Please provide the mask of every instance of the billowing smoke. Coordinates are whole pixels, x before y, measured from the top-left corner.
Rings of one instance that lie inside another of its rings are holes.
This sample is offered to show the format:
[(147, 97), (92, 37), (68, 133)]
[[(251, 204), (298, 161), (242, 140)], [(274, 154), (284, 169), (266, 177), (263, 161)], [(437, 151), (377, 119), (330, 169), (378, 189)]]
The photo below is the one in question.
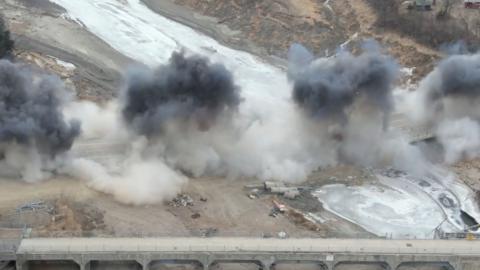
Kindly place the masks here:
[[(393, 107), (392, 96), (393, 81), (398, 77), (399, 67), (394, 59), (381, 53), (377, 49), (367, 50), (357, 57), (347, 52), (343, 52), (330, 59), (321, 59), (306, 66), (302, 71), (292, 76), (294, 81), (293, 96), (294, 101), (312, 117), (322, 119), (334, 119), (345, 123), (348, 119), (349, 109), (358, 99), (366, 99), (366, 104), (377, 108), (379, 113), (383, 114), (386, 119)], [(305, 50), (297, 45), (292, 47), (289, 54), (296, 62), (299, 58), (303, 63), (308, 59)]]
[[(101, 105), (83, 101), (70, 103), (62, 109), (68, 120), (78, 118), (83, 124), (82, 138), (73, 145), (72, 157), (61, 171), (83, 180), (92, 188), (112, 195), (119, 201), (134, 204), (154, 203), (174, 197), (191, 177), (218, 176), (230, 178), (249, 177), (265, 180), (302, 181), (315, 169), (341, 163), (370, 166), (393, 166), (400, 169), (410, 169), (418, 164), (418, 152), (402, 137), (388, 129), (389, 115), (392, 109), (392, 88), (398, 69), (394, 60), (377, 49), (368, 48), (357, 57), (345, 51), (333, 58), (316, 59), (305, 49), (298, 44), (290, 53), (289, 77), (292, 81), (293, 100), (271, 99), (270, 93), (248, 96), (243, 103), (233, 77), (225, 67), (198, 56), (188, 56), (183, 53), (174, 53), (168, 63), (154, 70), (139, 68), (132, 70), (120, 99)], [(285, 77), (285, 88), (289, 84)]]
[[(87, 156), (81, 159), (79, 153), (67, 171), (78, 178), (85, 180), (89, 186), (112, 195), (120, 201), (133, 204), (154, 203), (170, 198), (180, 191), (188, 178), (207, 176), (217, 176), (230, 178), (251, 177), (266, 180), (298, 181), (305, 180), (309, 173), (320, 166), (335, 164), (337, 160), (318, 141), (318, 135), (305, 127), (303, 115), (288, 101), (271, 104), (261, 95), (257, 103), (248, 98), (242, 103), (239, 90), (235, 85), (233, 78), (223, 67), (196, 56), (187, 57), (182, 54), (174, 54), (171, 62), (153, 71), (146, 69), (135, 69), (128, 79), (128, 83), (119, 103), (100, 108), (85, 102), (69, 106), (67, 115), (79, 117), (85, 124), (84, 135), (86, 148), (98, 139), (98, 148), (118, 143), (120, 150), (117, 156), (100, 157), (98, 161), (87, 152)], [(81, 152), (84, 146), (80, 142), (75, 149)], [(112, 149), (106, 149), (100, 152), (113, 153)], [(108, 124), (113, 118), (116, 124)]]
[(62, 112), (62, 107), (68, 96), (59, 78), (35, 72), (27, 67), (1, 60), (0, 65), (0, 149), (3, 159), (1, 164), (5, 171), (9, 169), (14, 173), (19, 173), (27, 181), (34, 181), (44, 178), (49, 171), (55, 168), (55, 158), (70, 149), (74, 140), (80, 134), (80, 123), (74, 120), (65, 121)]
[(454, 163), (460, 160), (478, 157), (480, 153), (480, 123), (467, 117), (453, 120), (445, 120), (441, 122), (435, 131), (437, 139), (444, 148), (444, 161), (448, 163)]
[[(70, 108), (68, 115), (79, 115), (88, 125), (83, 135), (92, 134), (110, 142), (115, 141), (127, 146), (116, 165), (89, 159), (75, 159), (69, 171), (77, 177), (83, 179), (93, 188), (111, 194), (123, 202), (137, 204), (160, 202), (175, 195), (190, 178), (206, 176), (218, 176), (230, 178), (249, 177), (265, 180), (304, 181), (314, 169), (344, 163), (371, 166), (394, 166), (401, 169), (408, 169), (417, 165), (419, 152), (400, 136), (389, 131), (387, 120), (393, 107), (391, 93), (398, 67), (394, 60), (376, 50), (367, 50), (358, 57), (345, 52), (334, 58), (314, 59), (306, 49), (297, 45), (301, 55), (296, 55), (295, 48), (289, 53), (294, 60), (290, 63), (289, 77), (293, 80), (293, 102), (288, 100), (271, 104), (269, 99), (262, 96), (254, 96), (259, 100), (246, 99), (243, 103), (232, 76), (224, 67), (197, 56), (186, 56), (181, 53), (174, 53), (169, 63), (153, 71), (146, 69), (137, 69), (130, 74), (120, 104), (98, 109), (88, 104), (78, 104)], [(107, 124), (117, 114), (116, 125)], [(132, 131), (120, 135), (119, 130)]]
[(436, 116), (445, 117), (472, 116), (478, 117), (479, 109), (475, 106), (479, 99), (480, 95), (480, 54), (474, 55), (465, 54), (467, 55), (453, 55), (440, 62), (438, 66), (421, 82), (420, 89), (426, 95), (424, 100), (426, 108), (430, 114), (427, 117), (435, 118)]
[[(111, 194), (119, 201), (134, 204), (154, 203), (174, 197), (187, 181), (188, 177), (196, 177), (206, 175), (227, 175), (226, 162), (228, 153), (234, 146), (234, 126), (232, 122), (241, 102), (240, 90), (234, 83), (232, 75), (223, 65), (212, 63), (207, 59), (196, 55), (187, 56), (182, 52), (175, 52), (168, 63), (153, 70), (145, 68), (131, 69), (127, 77), (127, 83), (119, 102), (110, 103), (102, 108), (88, 102), (77, 102), (68, 108), (67, 114), (72, 117), (77, 115), (86, 123), (84, 138), (88, 137), (99, 138), (103, 141), (116, 142), (121, 149), (115, 165), (98, 162), (90, 157), (74, 159), (67, 172), (86, 181), (88, 185), (100, 191)], [(116, 151), (110, 148), (107, 152)]]
[(174, 52), (171, 57), (169, 63), (153, 71), (145, 69), (134, 70), (129, 74), (125, 97), (123, 112), (124, 119), (133, 126), (139, 134), (150, 136), (164, 132), (165, 126), (170, 121), (195, 122), (200, 129), (207, 130), (215, 121), (217, 116), (228, 111), (235, 111), (240, 101), (238, 87), (234, 85), (231, 73), (222, 64), (211, 64), (208, 59), (195, 55), (187, 57), (183, 52)]
[[(171, 199), (178, 194), (186, 183), (188, 178), (166, 165), (165, 161), (160, 157), (156, 156), (145, 156), (144, 154), (149, 146), (148, 142), (144, 139), (138, 139), (132, 143), (130, 148), (126, 147), (125, 152), (117, 153), (121, 156), (116, 156), (110, 152), (110, 157), (116, 160), (118, 164), (114, 165), (97, 161), (93, 157), (80, 158), (76, 158), (71, 161), (66, 169), (67, 173), (81, 180), (85, 181), (88, 186), (96, 190), (112, 195), (117, 200), (123, 203), (136, 205), (143, 204), (152, 204)], [(124, 141), (119, 145), (124, 146)], [(100, 140), (100, 144), (104, 142)]]
[(309, 120), (311, 126), (317, 126), (317, 138), (329, 151), (317, 154), (322, 156), (326, 153), (334, 153), (336, 163), (350, 163), (366, 166), (394, 166), (404, 169), (412, 169), (416, 166), (414, 161), (421, 159), (421, 154), (400, 135), (388, 130), (390, 113), (393, 109), (393, 101), (392, 92), (394, 84), (399, 74), (399, 66), (393, 58), (384, 54), (376, 43), (370, 41), (365, 44), (362, 54), (356, 56), (344, 50), (332, 58), (322, 58), (314, 60), (307, 50), (299, 45), (292, 46), (289, 53), (290, 61), (289, 77), (293, 82), (293, 99), (299, 108)]
[(443, 145), (445, 152), (445, 161), (452, 163), (464, 158), (469, 158), (476, 157), (480, 150), (478, 141), (480, 114), (480, 54), (465, 54), (461, 55), (452, 55), (441, 61), (429, 75), (420, 83), (417, 98), (418, 102), (414, 107), (419, 108), (415, 111), (414, 119), (421, 123), (429, 126), (434, 132), (439, 142)]

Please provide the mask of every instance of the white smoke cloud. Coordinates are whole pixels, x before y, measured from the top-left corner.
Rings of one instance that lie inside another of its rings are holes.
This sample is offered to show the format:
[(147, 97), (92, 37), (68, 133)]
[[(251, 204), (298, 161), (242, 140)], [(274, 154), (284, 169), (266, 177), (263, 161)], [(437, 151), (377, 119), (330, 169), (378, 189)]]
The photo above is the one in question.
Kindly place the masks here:
[[(83, 181), (91, 188), (104, 193), (112, 195), (119, 202), (136, 205), (157, 203), (171, 199), (178, 194), (187, 182), (187, 177), (168, 166), (162, 155), (155, 153), (159, 146), (150, 144), (145, 137), (131, 133), (122, 121), (120, 109), (117, 102), (113, 101), (102, 106), (89, 101), (72, 102), (65, 110), (65, 115), (69, 118), (75, 118), (81, 120), (83, 125), (83, 131), (81, 137), (74, 146), (70, 158), (62, 168), (62, 172)], [(100, 160), (96, 155), (101, 154)]]
[(480, 152), (480, 124), (470, 118), (460, 118), (462, 119), (446, 120), (440, 122), (436, 130), (437, 140), (443, 145), (445, 154), (445, 161), (450, 164), (461, 160), (474, 158), (479, 156)]
[(479, 130), (480, 112), (480, 54), (465, 54), (463, 55), (452, 55), (439, 62), (432, 72), (421, 81), (415, 94), (411, 95), (407, 102), (409, 104), (407, 112), (416, 123), (430, 128), (443, 148), (445, 162), (454, 163), (463, 159), (468, 159), (478, 157), (479, 153), (480, 128)]
[(19, 178), (29, 183), (35, 183), (51, 177), (54, 170), (59, 167), (61, 163), (54, 159), (45, 159), (38, 151), (35, 147), (30, 147), (12, 142), (10, 143), (6, 143), (0, 144), (0, 151), (3, 155), (3, 159), (0, 163), (0, 171), (3, 176)]
[(101, 164), (91, 160), (81, 158), (77, 159), (73, 159), (67, 170), (69, 174), (81, 180), (85, 181), (88, 186), (94, 189), (111, 195), (120, 202), (134, 205), (159, 203), (165, 200), (169, 200), (176, 196), (187, 182), (187, 178), (169, 167), (161, 160), (157, 159), (145, 159), (132, 156), (122, 162), (122, 169), (118, 171), (109, 171)]
[[(321, 153), (328, 153), (334, 159), (329, 162), (334, 165), (344, 163), (372, 167), (386, 167), (390, 166), (417, 174), (425, 173), (426, 161), (417, 146), (411, 145), (407, 136), (399, 130), (390, 129), (390, 113), (395, 109), (394, 98), (392, 91), (401, 70), (394, 59), (382, 53), (379, 45), (371, 41), (366, 43), (363, 54), (355, 56), (346, 51), (341, 52), (334, 57), (312, 60), (305, 48), (297, 44), (290, 49), (289, 56), (291, 61), (289, 75), (294, 84), (293, 96), (295, 101), (305, 117), (309, 119), (309, 125), (317, 126), (318, 130), (304, 129), (305, 134), (315, 134), (317, 142), (321, 142), (323, 149), (315, 149), (317, 155)], [(313, 145), (311, 141), (305, 141), (305, 149)], [(321, 162), (312, 155), (313, 160), (317, 161), (316, 165), (321, 167)]]
[[(231, 178), (249, 177), (264, 180), (276, 180), (290, 182), (303, 182), (313, 170), (342, 163), (364, 166), (390, 166), (415, 172), (421, 172), (422, 156), (401, 134), (388, 130), (385, 122), (390, 111), (390, 95), (392, 79), (377, 77), (382, 83), (371, 82), (377, 87), (385, 87), (384, 103), (374, 101), (366, 96), (353, 96), (353, 101), (341, 109), (346, 118), (347, 122), (336, 117), (312, 118), (292, 102), (277, 104), (256, 104), (247, 99), (239, 105), (238, 111), (224, 112), (216, 116), (207, 129), (199, 128), (197, 118), (182, 118), (174, 117), (170, 120), (161, 122), (161, 133), (140, 135), (122, 116), (123, 105), (115, 101), (102, 107), (89, 102), (72, 103), (64, 112), (68, 117), (80, 119), (83, 124), (83, 133), (77, 147), (82, 147), (82, 141), (114, 141), (126, 148), (118, 154), (116, 162), (100, 162), (89, 156), (82, 157), (74, 156), (66, 171), (75, 177), (83, 180), (92, 188), (112, 195), (121, 202), (134, 204), (155, 203), (171, 198), (182, 189), (188, 179), (206, 176), (217, 176)], [(315, 63), (328, 62), (333, 68), (337, 61), (347, 61), (339, 59), (318, 59)], [(365, 58), (356, 59), (352, 56), (347, 60), (364, 62)], [(356, 62), (355, 67), (363, 66)]]
[(119, 138), (126, 137), (128, 132), (121, 122), (119, 113), (118, 102), (114, 100), (104, 104), (98, 104), (88, 101), (82, 100), (84, 101), (73, 101), (64, 107), (63, 112), (66, 119), (78, 119), (82, 124), (82, 133), (81, 135), (83, 139), (106, 138), (110, 137), (115, 138)]
[[(176, 109), (174, 115), (163, 119), (161, 115), (154, 115), (148, 119), (161, 118), (161, 128), (147, 125), (156, 125), (155, 120), (141, 125), (143, 130), (154, 131), (144, 134), (124, 117), (124, 100), (114, 100), (106, 104), (97, 104), (87, 101), (73, 101), (62, 107), (66, 122), (77, 118), (82, 124), (82, 133), (73, 146), (69, 158), (54, 159), (55, 164), (40, 164), (43, 160), (29, 147), (17, 151), (4, 160), (8, 165), (23, 166), (17, 170), (25, 173), (24, 178), (33, 179), (49, 177), (49, 169), (45, 173), (43, 168), (51, 167), (84, 181), (89, 187), (111, 195), (121, 202), (131, 204), (151, 204), (170, 199), (180, 192), (190, 178), (213, 176), (232, 178), (250, 177), (265, 180), (276, 180), (290, 182), (303, 182), (313, 170), (344, 163), (372, 167), (393, 167), (422, 175), (427, 164), (418, 148), (410, 143), (402, 133), (389, 128), (389, 116), (394, 107), (392, 93), (398, 67), (393, 59), (372, 49), (357, 57), (345, 52), (336, 57), (315, 59), (303, 47), (298, 58), (294, 54), (290, 56), (303, 64), (291, 63), (289, 75), (293, 82), (294, 91), (303, 90), (293, 102), (271, 103), (267, 96), (262, 100), (245, 98), (235, 110), (212, 110), (208, 119), (183, 113), (184, 107), (190, 111), (203, 111), (189, 104)], [(452, 141), (458, 146), (458, 139), (473, 123), (463, 119), (455, 130), (461, 133), (452, 133), (448, 128), (453, 124), (438, 125), (438, 133), (443, 144)], [(464, 143), (459, 147), (450, 148), (448, 160), (455, 160), (465, 155), (474, 156), (478, 151), (464, 152), (468, 144)], [(404, 99), (402, 104), (408, 107), (418, 104), (418, 97), (429, 97), (423, 91)], [(456, 103), (454, 107), (457, 113), (448, 115), (471, 115), (470, 111), (460, 112), (463, 108)], [(420, 119), (433, 114), (425, 110), (418, 113)], [(224, 77), (230, 79), (226, 70), (216, 66)], [(479, 134), (473, 133), (460, 140), (471, 140)], [(445, 112), (450, 107), (445, 98), (442, 107)], [(30, 157), (28, 162), (17, 162), (26, 156)], [(309, 88), (318, 91), (309, 97)], [(231, 103), (236, 106), (242, 95)], [(150, 106), (150, 111), (162, 112)], [(148, 80), (156, 80), (151, 73)]]

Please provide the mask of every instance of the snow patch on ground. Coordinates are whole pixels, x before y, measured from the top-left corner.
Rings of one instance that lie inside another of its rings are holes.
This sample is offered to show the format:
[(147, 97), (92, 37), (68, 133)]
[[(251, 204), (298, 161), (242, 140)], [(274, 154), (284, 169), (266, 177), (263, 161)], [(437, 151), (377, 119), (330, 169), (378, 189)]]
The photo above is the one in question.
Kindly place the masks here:
[(432, 167), (431, 175), (427, 177), (417, 178), (401, 172), (390, 172), (377, 174), (378, 183), (373, 183), (360, 186), (347, 186), (342, 184), (326, 185), (313, 192), (313, 195), (319, 199), (325, 209), (334, 213), (339, 216), (359, 225), (368, 231), (380, 236), (384, 236), (396, 238), (411, 238), (430, 239), (435, 237), (435, 232), (437, 228), (444, 232), (462, 232), (466, 227), (460, 216), (460, 210), (465, 211), (478, 220), (480, 213), (475, 201), (474, 193), (467, 187), (456, 180), (456, 176), (440, 168)]
[(183, 49), (189, 52), (208, 56), (212, 61), (224, 63), (234, 73), (236, 81), (241, 85), (244, 94), (249, 95), (273, 102), (285, 101), (290, 98), (290, 88), (284, 72), (279, 69), (248, 53), (231, 49), (220, 44), (216, 41), (188, 27), (163, 17), (155, 13), (138, 0), (88, 0), (82, 1), (60, 0), (49, 0), (67, 9), (68, 17), (80, 22), (90, 31), (102, 39), (118, 51), (125, 55), (151, 66), (156, 66), (167, 62), (172, 52)]
[(75, 70), (76, 68), (76, 66), (74, 64), (64, 61), (52, 56), (49, 56), (53, 59), (54, 59), (57, 64), (58, 65), (64, 68), (65, 70), (70, 71), (70, 72)]
[(423, 193), (414, 190), (408, 191), (403, 189), (381, 185), (347, 186), (341, 184), (325, 185), (313, 193), (323, 204), (323, 207), (339, 216), (359, 225), (368, 231), (380, 236), (384, 236), (396, 238), (432, 238), (436, 227), (444, 220), (444, 218), (438, 206)]

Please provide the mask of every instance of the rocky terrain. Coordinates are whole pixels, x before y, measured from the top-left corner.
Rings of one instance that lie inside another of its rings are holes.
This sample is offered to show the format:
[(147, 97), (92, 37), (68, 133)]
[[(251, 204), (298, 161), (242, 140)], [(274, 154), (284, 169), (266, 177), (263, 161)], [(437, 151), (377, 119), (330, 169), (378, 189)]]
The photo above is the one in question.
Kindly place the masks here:
[(480, 10), (463, 9), (463, 0), (454, 0), (450, 12), (445, 16), (438, 16), (442, 9), (442, 0), (430, 11), (408, 10), (401, 0), (384, 1), (380, 0), (337, 1), (333, 0), (322, 1), (318, 0), (264, 0), (260, 1), (242, 0), (231, 1), (213, 0), (173, 0), (169, 1), (151, 0), (142, 0), (152, 9), (161, 13), (168, 13), (169, 8), (173, 3), (189, 8), (189, 12), (176, 13), (174, 18), (192, 24), (202, 23), (207, 25), (205, 32), (232, 46), (250, 51), (257, 54), (285, 58), (287, 50), (292, 43), (302, 43), (319, 55), (333, 55), (340, 44), (347, 45), (368, 38), (373, 38), (380, 41), (392, 55), (396, 57), (405, 67), (415, 67), (413, 80), (416, 80), (430, 71), (433, 63), (441, 57), (441, 47), (462, 40), (473, 47), (480, 43)]
[[(253, 183), (252, 178), (234, 182), (213, 178), (194, 179), (184, 191), (193, 202), (179, 205), (174, 201), (152, 206), (137, 207), (119, 204), (107, 195), (90, 190), (81, 182), (65, 177), (41, 183), (35, 186), (7, 179), (0, 179), (0, 223), (13, 227), (28, 224), (33, 228), (32, 235), (49, 236), (76, 235), (113, 235), (117, 236), (148, 235), (208, 235), (276, 236), (282, 231), (293, 237), (339, 237), (372, 236), (363, 229), (324, 210), (313, 197), (305, 193), (298, 200), (292, 201), (269, 194), (255, 198), (248, 197), (249, 193), (243, 186)], [(159, 13), (197, 29), (232, 47), (252, 52), (284, 66), (287, 48), (294, 42), (303, 43), (319, 55), (333, 55), (340, 45), (356, 47), (363, 38), (376, 38), (406, 67), (415, 67), (414, 79), (424, 75), (441, 56), (440, 46), (463, 38), (470, 45), (479, 40), (478, 10), (464, 10), (457, 1), (448, 18), (437, 18), (439, 7), (430, 12), (405, 10), (397, 0), (390, 5), (374, 0), (337, 1), (289, 0), (263, 1), (143, 0), (147, 5)], [(14, 52), (17, 61), (29, 63), (60, 76), (79, 98), (100, 101), (108, 100), (117, 95), (122, 79), (122, 72), (135, 61), (123, 55), (89, 32), (78, 22), (65, 17), (64, 9), (47, 1), (7, 0), (0, 5), (0, 9), (11, 31), (16, 44)], [(313, 173), (307, 184), (313, 187), (334, 183), (361, 185), (369, 180), (360, 169), (345, 167)], [(454, 167), (461, 177), (472, 187), (478, 190), (478, 161), (472, 160)], [(287, 214), (274, 217), (269, 215), (274, 207), (273, 200), (278, 200), (293, 207)], [(323, 222), (314, 226), (294, 209), (318, 213)], [(38, 202), (45, 206), (41, 211), (17, 211), (18, 207)], [(446, 21), (451, 28), (445, 29)]]
[[(364, 170), (349, 165), (315, 171), (303, 185), (299, 197), (292, 199), (263, 191), (261, 179), (242, 179), (234, 181), (217, 177), (200, 177), (191, 181), (175, 199), (153, 205), (135, 206), (118, 203), (109, 195), (92, 190), (83, 182), (61, 174), (54, 179), (33, 185), (12, 179), (0, 178), (0, 237), (16, 237), (21, 233), (45, 237), (81, 236), (203, 236), (298, 237), (377, 237), (359, 226), (326, 210), (310, 192), (326, 184), (343, 184), (349, 186), (359, 186), (377, 181)], [(251, 52), (280, 66), (285, 66), (286, 52), (291, 44), (296, 42), (304, 44), (320, 56), (332, 56), (340, 46), (350, 46), (355, 50), (363, 38), (375, 38), (406, 67), (414, 67), (413, 83), (431, 70), (433, 63), (443, 56), (442, 46), (462, 39), (472, 47), (480, 42), (480, 10), (465, 10), (457, 0), (447, 17), (439, 17), (440, 5), (428, 12), (405, 9), (400, 1), (368, 0), (231, 0), (143, 0), (152, 10), (196, 29), (231, 47)], [(6, 0), (0, 4), (0, 11), (12, 33), (16, 46), (14, 53), (17, 62), (24, 62), (58, 75), (79, 98), (103, 102), (114, 98), (122, 85), (122, 73), (130, 66), (138, 63), (117, 51), (85, 28), (81, 22), (66, 17), (64, 9), (46, 0)], [(452, 168), (464, 182), (476, 191), (480, 203), (480, 160), (474, 159), (455, 164)], [(337, 268), (361, 270), (382, 269), (371, 265), (352, 265)], [(285, 204), (287, 209), (279, 214), (278, 204)], [(287, 265), (275, 269), (292, 269)], [(257, 269), (251, 265), (241, 269)], [(441, 269), (429, 266), (420, 269)], [(309, 269), (316, 269), (317, 265), (312, 265)]]
[(64, 12), (62, 8), (51, 3), (47, 0), (33, 1), (21, 0), (8, 0), (0, 4), (0, 11), (12, 35), (15, 45), (14, 55), (17, 61), (23, 61), (33, 64), (39, 68), (57, 74), (69, 85), (76, 89), (76, 95), (82, 98), (96, 100), (106, 100), (114, 96), (121, 83), (121, 74), (133, 61), (113, 50), (106, 44), (96, 37), (90, 34), (76, 22), (62, 18)]
[[(280, 200), (273, 195), (268, 195), (252, 200), (244, 186), (253, 182), (252, 178), (234, 182), (211, 178), (195, 179), (184, 191), (185, 196), (192, 199), (191, 203), (166, 202), (160, 205), (137, 207), (116, 203), (111, 196), (93, 191), (80, 182), (65, 176), (60, 176), (52, 180), (32, 185), (9, 179), (0, 179), (0, 219), (1, 235), (9, 234), (16, 228), (30, 227), (30, 236), (180, 236), (191, 235), (196, 236), (235, 235), (239, 236), (272, 237), (281, 232), (293, 237), (310, 236), (314, 237), (327, 236), (354, 236), (360, 234), (370, 235), (357, 226), (323, 211), (329, 221), (319, 226), (312, 226), (313, 222), (293, 212), (275, 217), (268, 216), (274, 206), (272, 200)], [(58, 75), (78, 98), (103, 102), (117, 95), (117, 91), (122, 84), (122, 74), (130, 65), (139, 64), (124, 56), (90, 33), (78, 22), (64, 17), (64, 9), (45, 0), (32, 2), (25, 0), (8, 0), (0, 6), (0, 10), (12, 34), (15, 45), (14, 55), (15, 61), (30, 64), (39, 69)], [(187, 10), (173, 4), (167, 10), (176, 14), (189, 14)], [(208, 25), (196, 24), (196, 28), (209, 29)]]

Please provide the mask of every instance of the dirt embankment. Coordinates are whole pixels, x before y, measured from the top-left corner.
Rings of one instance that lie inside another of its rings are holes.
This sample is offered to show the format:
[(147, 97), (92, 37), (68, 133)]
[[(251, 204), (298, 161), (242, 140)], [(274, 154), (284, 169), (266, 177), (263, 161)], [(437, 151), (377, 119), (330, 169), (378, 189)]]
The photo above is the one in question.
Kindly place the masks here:
[(480, 44), (480, 10), (469, 9), (465, 9), (463, 5), (463, 0), (457, 0), (453, 1), (448, 13), (444, 16), (441, 16), (443, 7), (442, 1), (437, 1), (437, 5), (433, 6), (432, 10), (428, 11), (407, 9), (401, 0), (390, 1), (374, 0), (367, 0), (368, 5), (376, 18), (374, 22), (371, 26), (377, 36), (386, 38), (394, 55), (399, 58), (401, 63), (407, 66), (412, 66), (417, 67), (415, 73), (417, 79), (421, 78), (431, 71), (436, 61), (442, 58), (445, 49), (451, 45), (460, 41), (464, 41), (472, 52), (479, 49), (478, 44)]
[[(435, 62), (441, 58), (440, 47), (445, 44), (461, 40), (471, 44), (479, 44), (480, 10), (465, 10), (460, 0), (454, 1), (449, 16), (441, 17), (437, 16), (441, 6), (437, 4), (432, 11), (408, 11), (401, 0), (387, 1), (380, 0), (330, 1), (295, 0), (262, 0), (258, 1), (246, 0), (223, 1), (219, 0), (143, 0), (150, 8), (166, 16), (180, 21), (196, 28), (231, 46), (264, 56), (276, 56), (284, 59), (289, 46), (293, 43), (301, 43), (313, 50), (316, 55), (330, 55), (344, 42), (359, 41), (365, 38), (373, 38), (380, 41), (392, 55), (396, 57), (403, 66), (414, 67), (412, 82), (417, 81), (430, 72)], [(176, 4), (186, 8), (180, 8)]]
[[(336, 17), (329, 5), (327, 9), (319, 1), (305, 0), (277, 0), (273, 1), (267, 0), (256, 1), (246, 0), (227, 1), (217, 0), (210, 1), (198, 0), (172, 0), (168, 1), (148, 0), (143, 0), (150, 8), (167, 16), (164, 10), (172, 9), (176, 4), (187, 8), (191, 15), (187, 20), (194, 24), (204, 24), (207, 19), (210, 23), (209, 30), (200, 29), (207, 34), (212, 35), (230, 46), (243, 49), (263, 56), (270, 55), (284, 57), (290, 45), (295, 42), (304, 43), (313, 49), (316, 53), (324, 55), (325, 51), (330, 51), (341, 43), (348, 39), (348, 32), (341, 18)], [(187, 19), (176, 11), (176, 19), (182, 18)]]
[(409, 10), (404, 6), (400, 0), (393, 1), (371, 0), (367, 1), (374, 10), (378, 18), (374, 26), (376, 27), (378, 32), (393, 31), (397, 33), (411, 38), (423, 45), (428, 47), (437, 48), (456, 41), (465, 41), (473, 50), (478, 48), (480, 41), (480, 10), (464, 8), (463, 0), (451, 0), (451, 6), (446, 12), (443, 1), (439, 1), (430, 11), (416, 10)]
[[(5, 20), (15, 42), (15, 49), (16, 61), (23, 61), (33, 64), (58, 75), (74, 88), (78, 96), (82, 98), (97, 100), (104, 100), (116, 95), (118, 87), (121, 83), (121, 74), (128, 65), (135, 62), (117, 52), (104, 42), (89, 32), (77, 22), (64, 18), (64, 9), (46, 0), (29, 1), (25, 0), (6, 0), (0, 3), (0, 13)], [(73, 64), (74, 68), (68, 74), (64, 72), (65, 64)], [(62, 62), (51, 61), (58, 58)]]

